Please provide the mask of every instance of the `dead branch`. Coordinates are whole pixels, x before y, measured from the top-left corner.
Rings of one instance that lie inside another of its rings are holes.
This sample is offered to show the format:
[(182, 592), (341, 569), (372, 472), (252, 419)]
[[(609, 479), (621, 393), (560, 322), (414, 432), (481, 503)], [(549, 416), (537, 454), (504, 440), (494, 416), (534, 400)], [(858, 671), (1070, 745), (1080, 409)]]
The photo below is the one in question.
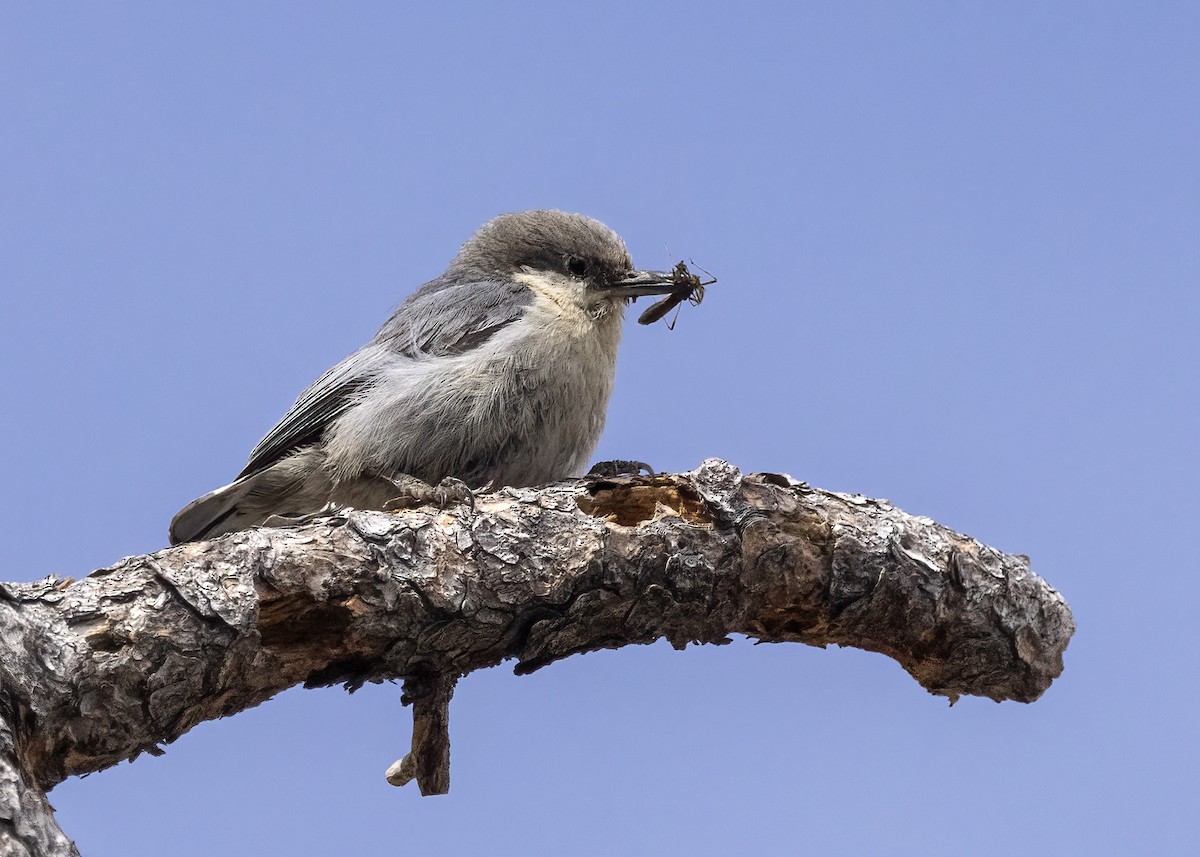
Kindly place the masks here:
[(295, 529), (258, 529), (125, 560), (78, 581), (54, 579), (0, 586), (0, 854), (56, 855), (77, 853), (57, 826), (43, 794), (64, 778), (103, 769), (145, 752), (155, 754), (198, 723), (244, 710), (299, 682), (308, 687), (402, 679), (416, 717), (411, 754), (388, 770), (393, 783), (416, 779), (425, 794), (449, 789), (448, 704), (458, 677), (512, 658), (520, 675), (577, 653), (666, 639), (678, 648), (743, 634), (761, 641), (852, 646), (891, 655), (930, 692), (955, 699), (960, 693), (1031, 702), (1058, 676), (1074, 623), (1062, 596), (1029, 570), (1027, 557), (1008, 555), (878, 500), (822, 491), (774, 474), (744, 476), (725, 462), (710, 460), (691, 474), (567, 483), (479, 495), (475, 509), (352, 512)]

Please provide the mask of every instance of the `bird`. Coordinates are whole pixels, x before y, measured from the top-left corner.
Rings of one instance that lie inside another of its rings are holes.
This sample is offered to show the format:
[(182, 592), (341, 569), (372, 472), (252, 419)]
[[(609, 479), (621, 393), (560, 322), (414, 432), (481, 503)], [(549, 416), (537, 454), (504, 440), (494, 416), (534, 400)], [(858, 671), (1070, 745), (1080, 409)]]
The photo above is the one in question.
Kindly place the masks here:
[(470, 498), (474, 490), (539, 485), (581, 475), (604, 427), (626, 303), (640, 296), (669, 294), (679, 289), (671, 272), (636, 269), (624, 242), (612, 229), (591, 217), (554, 210), (537, 210), (503, 214), (488, 221), (464, 243), (442, 274), (424, 284), (403, 301), (367, 344), (338, 363), (302, 392), (289, 410), (255, 447), (237, 479), (190, 502), (170, 522), (171, 544), (203, 540), (285, 519), (306, 519), (329, 507), (384, 509), (404, 498), (421, 502)]

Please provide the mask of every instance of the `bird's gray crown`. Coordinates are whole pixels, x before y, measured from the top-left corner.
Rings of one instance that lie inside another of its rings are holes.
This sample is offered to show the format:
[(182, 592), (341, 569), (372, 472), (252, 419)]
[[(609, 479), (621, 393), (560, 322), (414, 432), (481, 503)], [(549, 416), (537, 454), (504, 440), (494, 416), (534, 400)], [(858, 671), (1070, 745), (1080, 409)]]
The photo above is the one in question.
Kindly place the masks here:
[(623, 240), (613, 230), (596, 220), (582, 215), (553, 210), (535, 210), (500, 215), (487, 223), (466, 242), (451, 264), (449, 273), (476, 272), (491, 276), (512, 274), (525, 269), (563, 273), (600, 284), (617, 281), (634, 269)]

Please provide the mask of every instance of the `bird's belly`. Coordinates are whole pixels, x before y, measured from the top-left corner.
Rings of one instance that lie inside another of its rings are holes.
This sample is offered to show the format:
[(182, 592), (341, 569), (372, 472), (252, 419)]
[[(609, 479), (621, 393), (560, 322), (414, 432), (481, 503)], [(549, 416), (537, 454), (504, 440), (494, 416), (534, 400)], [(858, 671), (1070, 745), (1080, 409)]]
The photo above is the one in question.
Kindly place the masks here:
[(584, 338), (547, 348), (531, 336), (524, 341), (501, 343), (484, 355), (474, 353), (451, 358), (404, 361), (379, 379), (371, 395), (341, 418), (328, 437), (327, 459), (338, 480), (368, 475), (392, 476), (405, 472), (433, 483), (452, 475), (475, 487), (487, 484), (521, 486), (554, 481), (581, 473), (602, 432), (613, 379), (615, 348), (610, 353), (592, 338)]
[[(497, 376), (508, 380), (485, 387), (477, 398), (466, 423), (472, 428), (465, 433), (472, 454), (463, 460), (463, 477), (469, 484), (532, 485), (554, 481), (579, 474), (590, 457), (603, 430), (613, 376), (613, 365), (578, 355), (557, 354), (555, 360), (499, 368)], [(479, 445), (478, 438), (486, 438), (486, 442)]]

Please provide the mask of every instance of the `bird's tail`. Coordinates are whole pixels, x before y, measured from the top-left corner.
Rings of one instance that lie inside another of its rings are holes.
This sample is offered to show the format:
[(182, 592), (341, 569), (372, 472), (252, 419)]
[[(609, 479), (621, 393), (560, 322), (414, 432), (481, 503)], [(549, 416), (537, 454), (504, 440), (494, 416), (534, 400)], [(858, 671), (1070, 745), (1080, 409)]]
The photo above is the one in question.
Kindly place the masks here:
[(256, 474), (252, 474), (201, 496), (187, 505), (174, 516), (169, 529), (169, 538), (172, 545), (209, 538), (253, 525), (253, 523), (241, 520), (248, 514), (238, 507), (253, 486)]

